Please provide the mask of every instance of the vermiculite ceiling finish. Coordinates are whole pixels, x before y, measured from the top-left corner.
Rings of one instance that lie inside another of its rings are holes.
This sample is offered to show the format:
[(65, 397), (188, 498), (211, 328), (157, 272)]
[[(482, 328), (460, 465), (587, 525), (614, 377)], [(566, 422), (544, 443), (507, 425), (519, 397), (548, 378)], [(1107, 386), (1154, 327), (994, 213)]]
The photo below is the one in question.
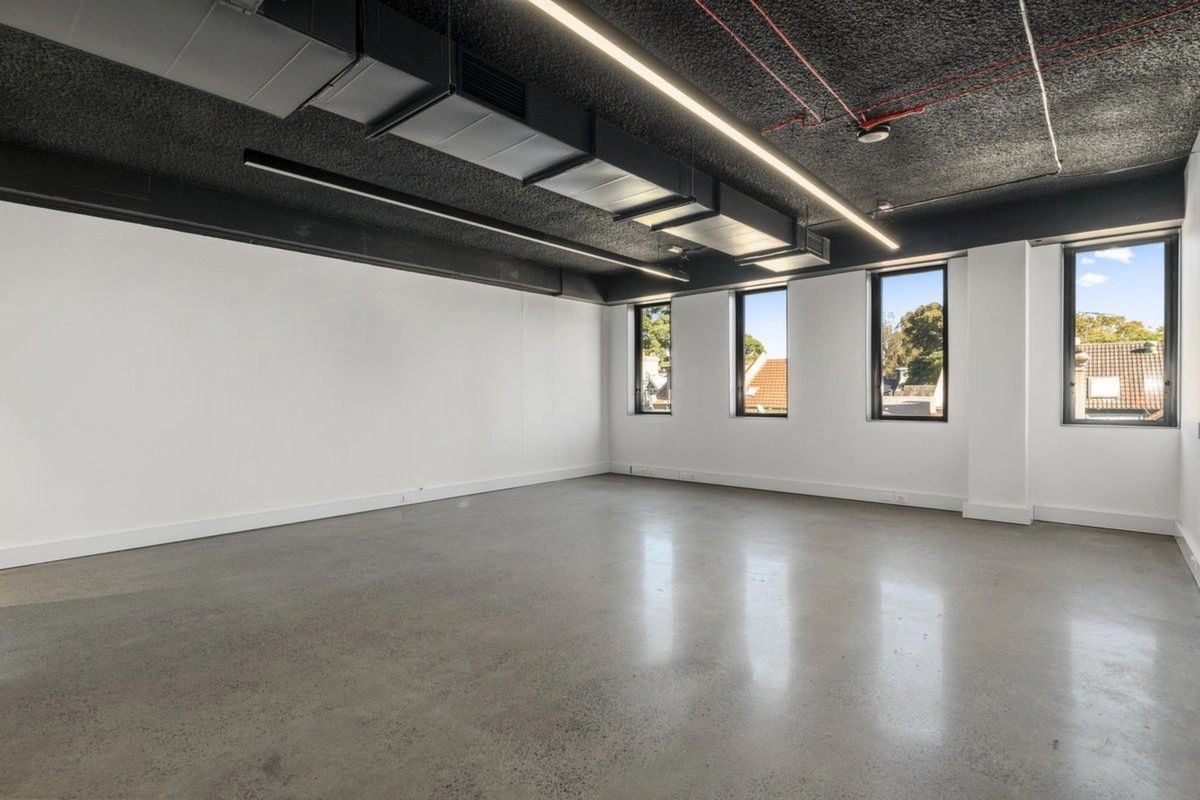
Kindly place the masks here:
[[(805, 115), (766, 136), (866, 212), (883, 200), (899, 205), (1041, 175), (1054, 169), (1035, 77), (1006, 77), (1029, 68), (1017, 0), (924, 2), (913, 0), (812, 0), (805, 2), (730, 0), (590, 0), (588, 5), (748, 124), (764, 130)], [(0, 139), (178, 178), (267, 200), (389, 228), (443, 238), (591, 273), (620, 269), (474, 230), (456, 228), (331, 192), (309, 191), (241, 167), (241, 150), (252, 148), (517, 223), (643, 261), (662, 261), (672, 243), (693, 246), (633, 223), (614, 224), (606, 213), (393, 136), (368, 143), (360, 125), (311, 107), (283, 120), (4, 27), (0, 32)], [(1200, 123), (1200, 3), (1029, 1), (1033, 34), (1042, 54), (1051, 113), (1067, 174), (1090, 173), (1179, 158), (1189, 153)], [(501, 65), (767, 203), (815, 223), (829, 216), (784, 179), (727, 143), (521, 0), (386, 0), (386, 4), (451, 37)], [(892, 137), (876, 145), (860, 145), (839, 101), (801, 63), (771, 23), (805, 56), (850, 107), (868, 117), (927, 105), (924, 111), (892, 122)], [(1017, 194), (1044, 192), (1055, 177), (1021, 183)], [(972, 195), (938, 205), (948, 210), (981, 197)], [(938, 85), (890, 103), (885, 100), (933, 84)], [(1122, 27), (1168, 9), (1177, 13)]]

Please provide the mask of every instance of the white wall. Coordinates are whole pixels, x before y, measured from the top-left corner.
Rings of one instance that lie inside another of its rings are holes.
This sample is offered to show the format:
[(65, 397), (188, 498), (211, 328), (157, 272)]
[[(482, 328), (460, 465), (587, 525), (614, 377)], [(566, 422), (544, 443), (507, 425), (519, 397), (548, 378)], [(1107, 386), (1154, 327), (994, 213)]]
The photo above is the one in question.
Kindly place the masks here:
[(1107, 516), (1112, 523), (1136, 530), (1171, 534), (1178, 502), (1179, 429), (1062, 425), (1062, 247), (1058, 244), (1032, 248), (1029, 263), (1031, 341), (1049, 344), (1031, 349), (1030, 380), (1030, 416), (1033, 501), (1038, 518), (1081, 522), (1097, 511)]
[[(624, 307), (609, 309), (611, 452), (615, 470), (650, 469), (655, 475), (812, 494), (886, 501), (899, 492), (912, 504), (965, 510), (968, 515), (1021, 523), (1033, 518), (1170, 534), (1178, 509), (1180, 430), (1061, 425), (1061, 249), (1057, 246), (1031, 248), (1020, 242), (977, 249), (951, 262), (949, 280), (950, 422), (868, 421), (869, 290), (864, 272), (794, 280), (789, 285), (790, 416), (786, 420), (730, 418), (729, 402), (732, 349), (729, 292), (719, 291), (676, 298), (673, 305), (673, 415), (669, 417), (628, 415), (631, 346)], [(1184, 438), (1195, 435), (1197, 402), (1184, 400)], [(1194, 397), (1200, 395), (1195, 356), (1200, 347), (1192, 337), (1190, 344)], [(1197, 266), (1194, 258), (1190, 306), (1197, 309)], [(1192, 488), (1200, 474), (1193, 448)], [(1193, 492), (1190, 518), (1200, 511)]]
[[(1186, 173), (1186, 213), (1181, 236), (1181, 362), (1180, 366), (1181, 388), (1180, 419), (1179, 534), (1187, 545), (1192, 557), (1191, 565), (1200, 581), (1200, 565), (1194, 558), (1200, 555), (1200, 312), (1200, 183), (1200, 159), (1194, 154), (1189, 160)], [(1195, 149), (1200, 149), (1200, 139)]]
[(0, 566), (243, 529), (608, 469), (602, 319), (598, 306), (113, 221), (5, 203), (0, 205), (0, 376)]
[(673, 414), (668, 417), (627, 414), (631, 350), (624, 306), (609, 309), (611, 449), (618, 469), (623, 465), (650, 467), (665, 478), (695, 471), (697, 480), (870, 500), (881, 499), (881, 492), (904, 492), (911, 503), (943, 508), (960, 508), (964, 494), (966, 418), (963, 363), (954, 348), (965, 339), (966, 317), (953, 310), (965, 307), (966, 262), (956, 258), (950, 265), (949, 422), (869, 421), (869, 282), (866, 272), (852, 272), (789, 283), (789, 417), (785, 419), (738, 418), (730, 415), (732, 340), (729, 292), (713, 292), (675, 298), (672, 310), (672, 354)]
[(949, 347), (964, 352), (969, 376), (967, 403), (969, 411), (967, 450), (967, 496), (963, 508), (964, 516), (1027, 524), (1032, 520), (1029, 467), (1028, 356), (1031, 343), (1028, 336), (1028, 302), (1026, 274), (1029, 247), (1024, 241), (971, 249), (968, 253), (967, 347)]

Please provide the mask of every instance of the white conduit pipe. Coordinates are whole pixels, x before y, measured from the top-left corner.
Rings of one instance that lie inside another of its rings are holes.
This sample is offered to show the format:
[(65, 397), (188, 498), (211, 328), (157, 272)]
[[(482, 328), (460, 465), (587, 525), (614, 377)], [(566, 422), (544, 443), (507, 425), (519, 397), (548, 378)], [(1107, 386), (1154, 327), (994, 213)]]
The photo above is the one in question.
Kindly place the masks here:
[(1051, 120), (1047, 91), (1032, 33), (1027, 10), (1025, 0), (1018, 0), (1020, 12), (1034, 68), (1040, 89), (1042, 103), (1045, 119), (1051, 142), (1057, 172), (1061, 172), (1063, 166), (1060, 156), (1056, 137)]

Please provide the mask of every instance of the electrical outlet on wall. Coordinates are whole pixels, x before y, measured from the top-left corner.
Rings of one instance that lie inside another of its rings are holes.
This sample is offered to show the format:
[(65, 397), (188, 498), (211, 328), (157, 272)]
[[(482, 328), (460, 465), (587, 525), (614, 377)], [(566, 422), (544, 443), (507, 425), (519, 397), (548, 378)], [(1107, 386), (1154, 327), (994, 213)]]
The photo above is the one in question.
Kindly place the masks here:
[(879, 494), (880, 501), (885, 502), (895, 502), (895, 494), (891, 492), (881, 491)]
[(909, 498), (907, 494), (903, 493), (895, 493), (894, 496), (894, 501), (898, 504), (908, 504)]
[(696, 472), (688, 471), (684, 471), (680, 473), (681, 479), (686, 480), (690, 480), (694, 481), (698, 479), (698, 476)]
[(402, 494), (402, 502), (407, 503), (414, 502), (417, 498), (417, 492), (407, 492)]

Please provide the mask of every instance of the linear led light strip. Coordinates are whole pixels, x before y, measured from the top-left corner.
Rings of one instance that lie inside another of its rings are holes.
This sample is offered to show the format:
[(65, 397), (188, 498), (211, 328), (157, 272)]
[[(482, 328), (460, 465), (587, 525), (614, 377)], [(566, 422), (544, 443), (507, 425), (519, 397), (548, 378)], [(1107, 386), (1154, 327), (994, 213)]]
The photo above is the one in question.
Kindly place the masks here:
[(668, 279), (689, 283), (690, 277), (682, 271), (642, 264), (623, 259), (605, 252), (525, 228), (388, 189), (266, 154), (248, 150), (244, 154), (244, 164), (249, 167), (414, 211), (557, 249)]
[(892, 250), (899, 249), (899, 245), (880, 230), (867, 218), (797, 165), (771, 151), (760, 139), (741, 130), (704, 103), (694, 97), (577, 15), (556, 0), (527, 0), (532, 4), (581, 37), (729, 139), (753, 155)]

